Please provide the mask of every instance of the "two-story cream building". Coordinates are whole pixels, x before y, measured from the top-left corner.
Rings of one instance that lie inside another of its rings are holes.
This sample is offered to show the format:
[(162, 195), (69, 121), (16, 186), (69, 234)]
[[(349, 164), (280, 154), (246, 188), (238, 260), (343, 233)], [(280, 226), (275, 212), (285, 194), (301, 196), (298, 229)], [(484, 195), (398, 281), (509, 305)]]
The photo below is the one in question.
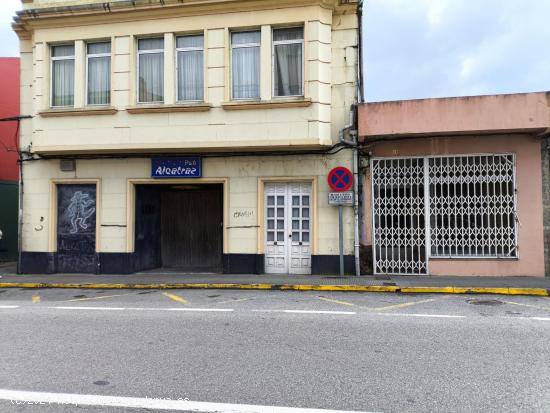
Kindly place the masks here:
[[(326, 0), (25, 0), (13, 26), (21, 39), (21, 114), (34, 116), (21, 124), (21, 146), (25, 159), (22, 170), (22, 231), (21, 272), (75, 272), (126, 273), (161, 268), (198, 272), (319, 274), (338, 272), (338, 211), (328, 204), (327, 172), (334, 166), (352, 167), (352, 150), (339, 143), (339, 132), (353, 121), (351, 108), (357, 100), (358, 56), (358, 22), (356, 1)], [(344, 218), (346, 272), (353, 272), (353, 208), (346, 208)]]

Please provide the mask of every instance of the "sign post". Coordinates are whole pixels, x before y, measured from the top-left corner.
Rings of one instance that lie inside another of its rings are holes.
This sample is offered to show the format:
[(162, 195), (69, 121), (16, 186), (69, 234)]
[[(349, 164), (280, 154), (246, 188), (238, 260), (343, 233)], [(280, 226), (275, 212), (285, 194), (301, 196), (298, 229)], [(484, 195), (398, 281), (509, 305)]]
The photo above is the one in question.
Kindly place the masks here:
[(339, 255), (340, 276), (344, 277), (344, 270), (343, 221), (343, 205), (353, 205), (353, 192), (349, 191), (353, 183), (353, 175), (349, 169), (342, 167), (335, 167), (329, 172), (328, 179), (328, 183), (333, 192), (329, 192), (329, 205), (338, 206), (339, 228)]

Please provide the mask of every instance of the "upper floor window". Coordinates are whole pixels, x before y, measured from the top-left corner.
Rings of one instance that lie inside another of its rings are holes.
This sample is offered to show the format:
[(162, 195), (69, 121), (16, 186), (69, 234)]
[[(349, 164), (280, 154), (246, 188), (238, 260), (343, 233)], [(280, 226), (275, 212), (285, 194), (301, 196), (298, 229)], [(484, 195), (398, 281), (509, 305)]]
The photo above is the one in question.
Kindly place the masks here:
[(96, 43), (87, 43), (87, 101), (88, 105), (106, 105), (110, 104), (111, 74), (111, 46), (110, 42), (100, 42)]
[(261, 31), (249, 31), (247, 32), (235, 32), (231, 34), (232, 64), (232, 99), (258, 99), (260, 96), (260, 55)]
[(204, 35), (191, 35), (177, 37), (176, 41), (177, 61), (177, 101), (202, 101), (204, 97), (204, 67), (203, 63), (204, 43)]
[(164, 99), (164, 38), (151, 38), (149, 39), (142, 39), (138, 40), (138, 103), (161, 103)]
[(75, 66), (75, 52), (74, 45), (60, 45), (51, 47), (51, 107), (74, 106), (74, 88)]
[(303, 27), (297, 28), (282, 28), (273, 30), (273, 76), (274, 96), (278, 97), (293, 96), (303, 96), (303, 50), (304, 44)]

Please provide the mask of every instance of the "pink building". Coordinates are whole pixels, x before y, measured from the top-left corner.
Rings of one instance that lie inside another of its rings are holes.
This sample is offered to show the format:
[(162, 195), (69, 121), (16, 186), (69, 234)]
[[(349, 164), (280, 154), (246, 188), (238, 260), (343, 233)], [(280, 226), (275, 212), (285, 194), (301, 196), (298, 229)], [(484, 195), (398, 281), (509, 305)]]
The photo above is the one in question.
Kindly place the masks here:
[(543, 228), (550, 228), (548, 139), (550, 135), (550, 93), (517, 94), (368, 103), (359, 107), (359, 132), (365, 157), (368, 161), (363, 178), (363, 219), (362, 242), (364, 254), (374, 273), (382, 274), (478, 275), (489, 276), (543, 276), (548, 273), (548, 247), (550, 238)]

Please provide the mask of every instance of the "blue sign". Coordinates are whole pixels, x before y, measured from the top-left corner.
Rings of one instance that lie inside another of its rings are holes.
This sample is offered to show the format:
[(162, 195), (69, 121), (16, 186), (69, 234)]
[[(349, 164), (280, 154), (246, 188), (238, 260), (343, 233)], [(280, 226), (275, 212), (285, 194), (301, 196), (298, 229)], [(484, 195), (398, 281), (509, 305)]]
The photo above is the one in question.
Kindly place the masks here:
[(152, 159), (152, 164), (151, 176), (154, 178), (200, 178), (202, 175), (202, 163), (200, 157), (182, 157), (178, 158), (156, 158)]

